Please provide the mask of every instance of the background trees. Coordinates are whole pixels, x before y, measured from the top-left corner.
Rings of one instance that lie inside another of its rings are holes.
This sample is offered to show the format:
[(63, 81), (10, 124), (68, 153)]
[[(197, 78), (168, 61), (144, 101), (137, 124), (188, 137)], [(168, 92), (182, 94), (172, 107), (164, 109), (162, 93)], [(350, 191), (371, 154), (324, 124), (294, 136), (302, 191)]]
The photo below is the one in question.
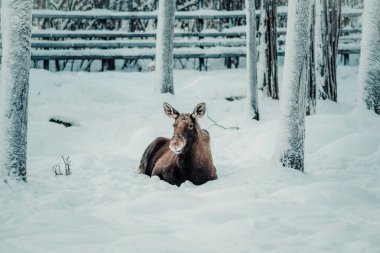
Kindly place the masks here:
[(329, 99), (336, 102), (337, 100), (337, 80), (336, 76), (337, 68), (337, 59), (339, 36), (341, 21), (341, 14), (342, 0), (315, 0), (315, 11), (316, 15), (315, 22), (316, 23), (315, 30), (315, 57), (316, 79), (317, 87), (320, 97), (324, 99)]
[(263, 92), (274, 99), (279, 99), (278, 82), (277, 59), (277, 4), (275, 0), (261, 0), (260, 17), (260, 25), (259, 29), (260, 35), (259, 60), (258, 86), (263, 88)]
[(31, 59), (30, 43), (31, 33), (31, 18), (32, 0), (2, 0), (1, 28), (2, 34), (2, 56), (0, 98), (0, 115), (1, 123), (0, 128), (1, 141), (0, 164), (1, 168), (6, 170), (6, 175), (13, 175), (22, 180), (26, 181), (27, 139), (28, 103), (29, 75)]
[(376, 0), (365, 0), (364, 4), (363, 23), (363, 29), (361, 46), (361, 50), (359, 72), (359, 82), (360, 96), (359, 103), (364, 104), (366, 108), (373, 111), (378, 114), (380, 114), (380, 1)]

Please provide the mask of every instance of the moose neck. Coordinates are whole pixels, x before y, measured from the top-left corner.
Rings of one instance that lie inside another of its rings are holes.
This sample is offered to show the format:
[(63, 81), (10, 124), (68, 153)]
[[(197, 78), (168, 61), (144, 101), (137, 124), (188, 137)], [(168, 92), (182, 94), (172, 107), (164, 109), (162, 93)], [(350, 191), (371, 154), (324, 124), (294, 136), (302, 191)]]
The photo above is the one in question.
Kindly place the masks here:
[(186, 170), (190, 169), (193, 167), (193, 163), (200, 157), (197, 157), (198, 152), (197, 151), (201, 148), (200, 146), (202, 145), (201, 140), (201, 131), (202, 131), (199, 125), (197, 123), (196, 125), (196, 130), (194, 136), (192, 136), (191, 141), (189, 141), (187, 145), (188, 145), (183, 152), (177, 155), (177, 164), (181, 169)]

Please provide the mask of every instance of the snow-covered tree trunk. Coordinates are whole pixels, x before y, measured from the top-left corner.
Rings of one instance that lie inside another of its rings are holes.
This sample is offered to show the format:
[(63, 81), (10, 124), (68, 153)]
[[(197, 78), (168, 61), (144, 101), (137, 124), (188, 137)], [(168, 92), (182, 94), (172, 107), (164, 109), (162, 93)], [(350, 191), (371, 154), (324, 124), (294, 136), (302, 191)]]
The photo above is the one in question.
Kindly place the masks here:
[(247, 37), (247, 52), (246, 56), (247, 62), (248, 84), (249, 85), (247, 97), (249, 109), (249, 116), (259, 121), (258, 91), (257, 80), (257, 59), (256, 36), (256, 27), (255, 4), (255, 0), (246, 0), (246, 7), (247, 33), (246, 31)]
[(310, 31), (309, 27), (310, 21), (310, 10), (311, 6), (309, 0), (289, 0), (288, 11), (288, 18), (286, 40), (285, 57), (283, 73), (284, 78), (283, 83), (283, 87), (281, 95), (281, 111), (276, 157), (284, 167), (289, 167), (303, 171), (304, 169), (304, 153), (305, 131), (305, 106), (307, 79), (307, 72), (308, 57), (310, 42)]
[(315, 22), (315, 57), (316, 79), (317, 87), (319, 95), (322, 99), (329, 99), (336, 102), (337, 100), (337, 65), (336, 60), (338, 52), (339, 33), (341, 22), (341, 12), (342, 0), (315, 0), (316, 21)]
[(156, 56), (155, 63), (156, 61), (156, 85), (158, 90), (162, 93), (169, 93), (174, 94), (173, 79), (173, 46), (174, 40), (175, 4), (175, 0), (159, 0), (158, 13)]
[(362, 26), (363, 28), (361, 46), (361, 50), (359, 72), (359, 92), (360, 96), (359, 103), (368, 109), (373, 111), (378, 114), (380, 114), (380, 0), (364, 0), (363, 22)]
[(277, 59), (277, 15), (276, 0), (261, 0), (260, 23), (260, 29), (259, 27), (260, 35), (259, 57), (258, 72), (258, 87), (263, 88), (263, 92), (274, 99), (279, 99), (278, 88), (278, 82)]
[(20, 179), (26, 181), (27, 139), (27, 132), (29, 76), (31, 61), (31, 49), (30, 45), (31, 31), (31, 20), (32, 0), (2, 0), (2, 13), (1, 17), (2, 39), (2, 62), (0, 92), (0, 149), (0, 166), (5, 172), (7, 176), (13, 175)]

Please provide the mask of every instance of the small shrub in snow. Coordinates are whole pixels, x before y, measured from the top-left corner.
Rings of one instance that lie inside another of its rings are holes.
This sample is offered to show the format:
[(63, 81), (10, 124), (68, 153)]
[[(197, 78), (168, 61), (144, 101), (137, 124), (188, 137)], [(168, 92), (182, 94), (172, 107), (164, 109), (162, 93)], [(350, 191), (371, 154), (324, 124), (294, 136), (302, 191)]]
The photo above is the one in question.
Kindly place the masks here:
[(71, 175), (71, 161), (69, 160), (69, 156), (66, 158), (62, 156), (63, 162), (64, 162), (65, 170), (65, 174), (66, 176)]
[(63, 174), (60, 168), (60, 164), (59, 163), (54, 165), (53, 165), (52, 169), (56, 177), (57, 176), (63, 175)]
[(62, 158), (64, 164), (65, 170), (64, 175), (63, 172), (61, 170), (61, 165), (60, 163), (53, 165), (52, 169), (56, 177), (57, 176), (63, 175), (67, 176), (72, 174), (71, 167), (71, 161), (69, 160), (69, 156), (65, 158), (63, 155)]

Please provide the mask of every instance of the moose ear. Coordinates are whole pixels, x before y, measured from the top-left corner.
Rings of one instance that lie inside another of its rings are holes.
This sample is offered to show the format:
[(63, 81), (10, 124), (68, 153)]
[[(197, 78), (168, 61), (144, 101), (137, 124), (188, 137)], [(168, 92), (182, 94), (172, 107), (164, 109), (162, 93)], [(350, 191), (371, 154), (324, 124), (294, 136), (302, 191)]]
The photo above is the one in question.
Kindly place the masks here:
[(164, 111), (167, 116), (175, 119), (179, 116), (179, 112), (175, 109), (169, 104), (165, 102), (163, 104)]
[(200, 118), (204, 116), (206, 109), (206, 105), (203, 101), (203, 103), (198, 103), (200, 104), (196, 105), (192, 114), (192, 117), (196, 119), (196, 118)]

